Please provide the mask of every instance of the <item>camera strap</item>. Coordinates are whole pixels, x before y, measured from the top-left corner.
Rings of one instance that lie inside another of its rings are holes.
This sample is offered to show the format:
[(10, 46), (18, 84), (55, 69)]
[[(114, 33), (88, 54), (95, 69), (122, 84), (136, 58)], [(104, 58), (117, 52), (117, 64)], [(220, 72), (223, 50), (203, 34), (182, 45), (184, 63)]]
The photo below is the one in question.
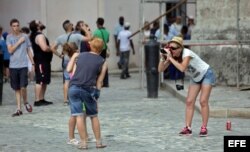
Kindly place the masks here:
[(179, 76), (180, 77), (181, 77), (180, 81), (181, 79), (181, 83), (184, 87), (184, 72), (179, 71), (176, 67), (175, 76), (175, 84), (177, 84), (177, 80), (180, 80), (178, 79), (178, 73), (182, 74)]

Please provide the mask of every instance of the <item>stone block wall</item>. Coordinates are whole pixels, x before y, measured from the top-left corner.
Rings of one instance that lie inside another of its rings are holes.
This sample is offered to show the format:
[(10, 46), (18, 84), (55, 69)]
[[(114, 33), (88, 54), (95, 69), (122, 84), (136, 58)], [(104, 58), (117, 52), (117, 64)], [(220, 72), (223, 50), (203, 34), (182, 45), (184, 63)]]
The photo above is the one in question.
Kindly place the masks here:
[[(192, 40), (237, 40), (237, 0), (197, 0), (197, 11), (196, 26), (193, 31), (192, 36)], [(246, 43), (239, 47), (239, 66), (237, 66), (237, 50), (238, 50), (236, 45), (226, 45), (206, 46), (192, 47), (192, 49), (200, 55), (202, 59), (209, 63), (214, 70), (216, 74), (217, 80), (217, 84), (224, 85), (235, 86), (237, 83), (237, 67), (239, 67), (239, 85), (250, 85), (250, 48), (250, 43)], [(239, 36), (240, 40), (250, 40), (250, 25), (249, 27), (250, 19), (250, 4), (248, 0), (240, 0), (239, 7)]]

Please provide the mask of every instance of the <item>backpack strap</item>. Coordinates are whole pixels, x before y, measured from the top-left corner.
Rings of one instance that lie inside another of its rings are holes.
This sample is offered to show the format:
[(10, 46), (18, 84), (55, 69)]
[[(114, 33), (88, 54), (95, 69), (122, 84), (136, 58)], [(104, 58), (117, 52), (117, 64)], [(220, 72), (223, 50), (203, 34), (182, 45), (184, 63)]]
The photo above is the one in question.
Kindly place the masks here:
[(104, 38), (104, 33), (103, 35), (102, 29), (99, 29), (99, 30), (101, 33), (104, 44), (106, 50), (107, 49), (107, 45)]

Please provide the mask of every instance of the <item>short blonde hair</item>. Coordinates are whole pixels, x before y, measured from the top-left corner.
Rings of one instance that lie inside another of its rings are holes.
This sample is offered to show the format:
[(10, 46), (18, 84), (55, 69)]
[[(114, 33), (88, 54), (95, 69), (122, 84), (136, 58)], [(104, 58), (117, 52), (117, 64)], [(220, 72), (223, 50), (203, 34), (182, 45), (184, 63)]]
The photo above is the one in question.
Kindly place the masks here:
[(97, 37), (95, 37), (89, 42), (91, 49), (91, 51), (95, 51), (97, 53), (101, 53), (103, 49), (104, 43), (102, 39)]

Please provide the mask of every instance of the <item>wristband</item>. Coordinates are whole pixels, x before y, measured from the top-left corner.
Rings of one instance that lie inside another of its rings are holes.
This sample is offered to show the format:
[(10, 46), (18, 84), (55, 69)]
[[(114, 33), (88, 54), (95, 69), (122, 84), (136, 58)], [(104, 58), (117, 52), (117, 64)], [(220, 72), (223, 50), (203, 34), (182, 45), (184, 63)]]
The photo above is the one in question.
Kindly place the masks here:
[(163, 59), (161, 56), (160, 61), (162, 62), (166, 61), (164, 57)]

